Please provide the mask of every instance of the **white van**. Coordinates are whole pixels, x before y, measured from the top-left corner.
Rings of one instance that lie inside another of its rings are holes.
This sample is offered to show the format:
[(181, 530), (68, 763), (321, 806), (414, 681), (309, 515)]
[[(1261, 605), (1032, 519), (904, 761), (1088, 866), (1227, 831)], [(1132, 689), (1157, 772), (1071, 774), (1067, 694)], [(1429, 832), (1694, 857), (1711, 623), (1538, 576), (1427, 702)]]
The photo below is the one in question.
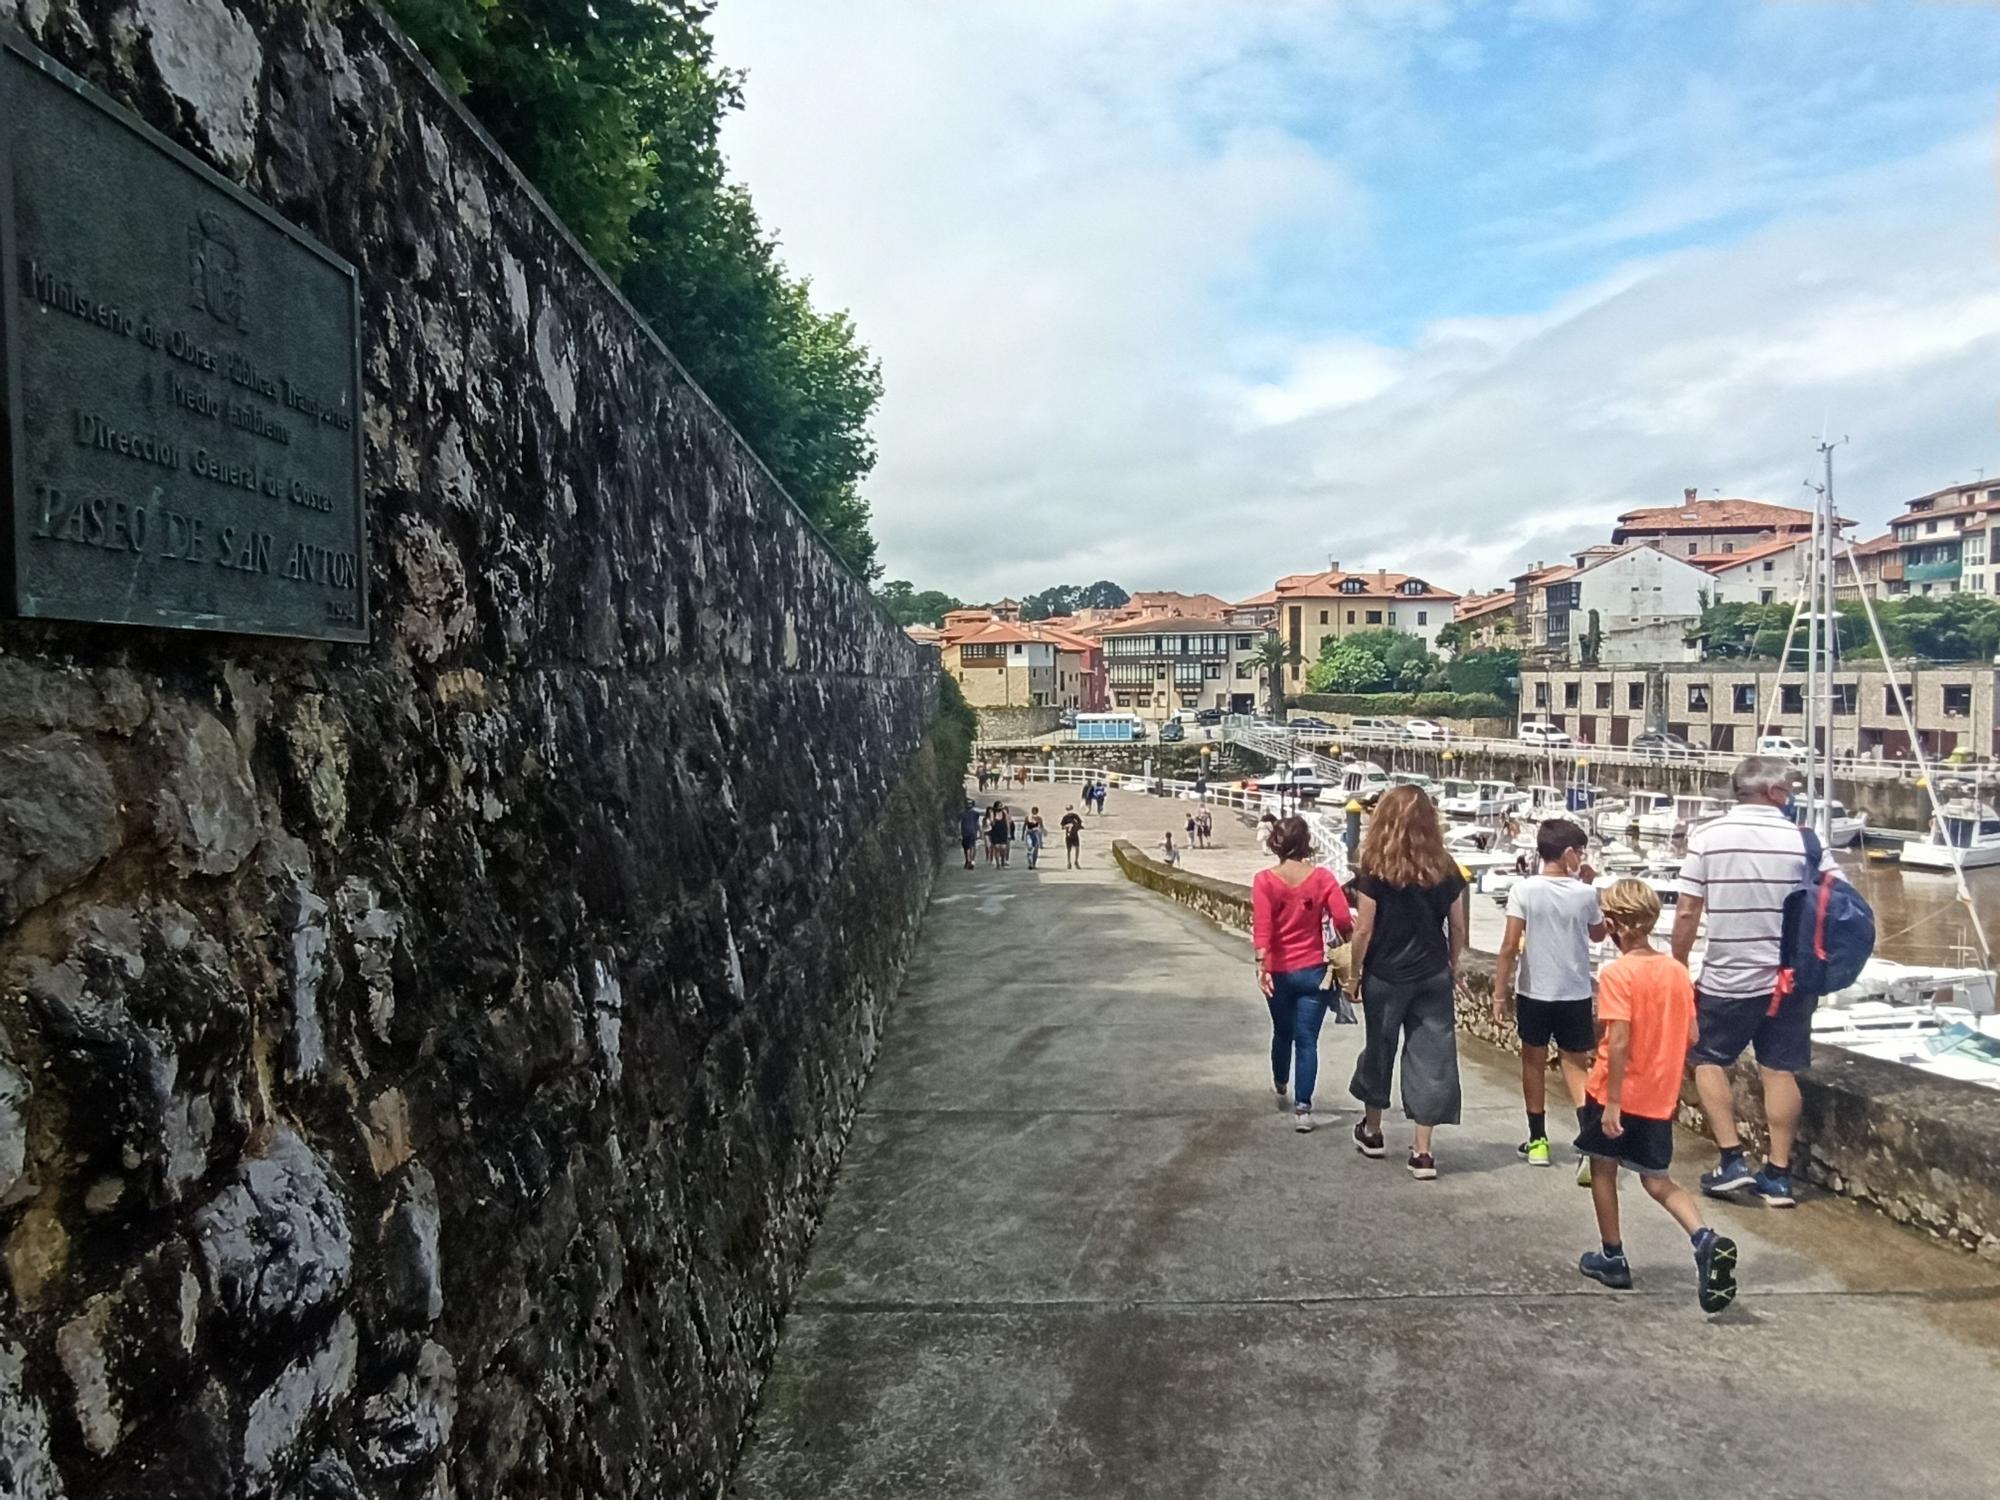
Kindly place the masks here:
[(1756, 753), (1762, 756), (1775, 756), (1798, 762), (1806, 760), (1811, 752), (1804, 742), (1790, 737), (1778, 735), (1766, 735), (1759, 738)]
[(1554, 747), (1566, 747), (1572, 744), (1571, 738), (1565, 731), (1546, 721), (1524, 721), (1518, 727), (1517, 738), (1521, 743)]
[(1378, 717), (1356, 717), (1350, 721), (1347, 731), (1351, 736), (1396, 739), (1408, 738), (1409, 734), (1402, 721)]

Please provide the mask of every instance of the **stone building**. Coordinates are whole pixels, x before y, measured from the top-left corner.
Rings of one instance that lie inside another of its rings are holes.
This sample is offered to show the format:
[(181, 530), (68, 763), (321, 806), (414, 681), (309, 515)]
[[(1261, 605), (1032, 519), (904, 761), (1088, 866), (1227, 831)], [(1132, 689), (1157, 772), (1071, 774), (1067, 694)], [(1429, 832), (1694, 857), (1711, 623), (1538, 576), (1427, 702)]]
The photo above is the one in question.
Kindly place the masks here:
[(1687, 488), (1681, 505), (1640, 508), (1619, 515), (1611, 540), (1616, 544), (1639, 541), (1649, 542), (1674, 555), (1686, 558), (1736, 553), (1784, 535), (1809, 535), (1812, 528), (1812, 510), (1738, 498), (1699, 500), (1695, 489)]
[(1413, 636), (1433, 650), (1438, 631), (1452, 621), (1459, 595), (1436, 587), (1416, 575), (1385, 570), (1346, 571), (1336, 561), (1324, 572), (1287, 575), (1270, 590), (1238, 603), (1238, 610), (1274, 610), (1277, 633), (1301, 653), (1302, 661), (1286, 669), (1286, 693), (1305, 692), (1305, 674), (1325, 643), (1362, 631), (1389, 629)]
[(1987, 541), (1989, 520), (2000, 511), (2000, 481), (1980, 481), (1952, 486), (1911, 500), (1903, 514), (1891, 521), (1889, 534), (1894, 548), (1884, 548), (1877, 569), (1881, 593), (1890, 596), (1960, 592), (1993, 593), (1996, 562)]
[[(1764, 732), (1804, 737), (1804, 680), (1802, 671), (1780, 672), (1773, 663), (1710, 663), (1589, 669), (1523, 665), (1519, 709), (1521, 720), (1548, 720), (1584, 744), (1621, 746), (1646, 729), (1664, 729), (1720, 752), (1749, 752)], [(1843, 666), (1835, 670), (1831, 748), (1835, 754), (1898, 759), (1911, 755), (1911, 741), (1897, 709), (1892, 683), (1900, 681), (1926, 755), (1943, 756), (1961, 747), (1984, 759), (2000, 755), (1995, 716), (1997, 672), (1991, 663), (1902, 667), (1893, 674), (1878, 664)]]

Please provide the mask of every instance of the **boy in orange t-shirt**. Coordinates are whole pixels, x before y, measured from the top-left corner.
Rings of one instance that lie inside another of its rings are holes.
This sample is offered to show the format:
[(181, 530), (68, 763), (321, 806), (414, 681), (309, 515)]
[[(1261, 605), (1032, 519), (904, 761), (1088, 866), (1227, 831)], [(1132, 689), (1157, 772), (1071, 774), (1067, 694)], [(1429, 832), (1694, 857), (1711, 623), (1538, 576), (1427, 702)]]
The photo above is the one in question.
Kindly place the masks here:
[(1669, 1177), (1674, 1128), (1687, 1051), (1697, 1037), (1694, 987), (1685, 967), (1651, 945), (1651, 934), (1662, 908), (1657, 894), (1644, 882), (1624, 878), (1602, 894), (1601, 907), (1621, 953), (1597, 975), (1597, 1021), (1605, 1028), (1587, 1084), (1576, 1147), (1599, 1164), (1590, 1182), (1602, 1246), (1581, 1256), (1580, 1273), (1614, 1289), (1631, 1289), (1634, 1279), (1622, 1247), (1617, 1188), (1620, 1166), (1637, 1172), (1645, 1189), (1690, 1235), (1699, 1277), (1699, 1303), (1706, 1313), (1722, 1312), (1736, 1297), (1737, 1246), (1705, 1225), (1694, 1197)]

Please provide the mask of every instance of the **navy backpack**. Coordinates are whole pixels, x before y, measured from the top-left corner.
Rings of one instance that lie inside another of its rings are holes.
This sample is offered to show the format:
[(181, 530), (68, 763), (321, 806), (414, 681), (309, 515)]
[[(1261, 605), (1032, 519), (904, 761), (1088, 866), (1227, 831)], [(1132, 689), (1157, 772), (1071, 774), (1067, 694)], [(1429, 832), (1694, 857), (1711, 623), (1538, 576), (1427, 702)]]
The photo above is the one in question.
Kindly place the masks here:
[(1783, 1001), (1792, 997), (1808, 1006), (1854, 983), (1874, 949), (1876, 933), (1874, 912), (1854, 885), (1832, 872), (1820, 872), (1824, 846), (1810, 828), (1802, 829), (1805, 848), (1805, 876), (1784, 902), (1779, 978), (1770, 1013), (1775, 1014)]

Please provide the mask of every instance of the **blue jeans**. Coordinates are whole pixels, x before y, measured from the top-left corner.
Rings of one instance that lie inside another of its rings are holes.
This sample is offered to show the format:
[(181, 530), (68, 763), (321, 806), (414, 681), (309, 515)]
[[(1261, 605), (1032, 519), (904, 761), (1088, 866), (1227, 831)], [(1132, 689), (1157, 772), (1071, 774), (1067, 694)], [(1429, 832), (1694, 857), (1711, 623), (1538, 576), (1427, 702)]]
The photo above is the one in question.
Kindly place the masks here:
[(1320, 989), (1325, 977), (1324, 965), (1273, 974), (1273, 994), (1266, 998), (1273, 1026), (1271, 1059), (1275, 1086), (1284, 1087), (1296, 1064), (1295, 1104), (1310, 1107), (1318, 1070), (1317, 1040), (1331, 999), (1330, 992)]

